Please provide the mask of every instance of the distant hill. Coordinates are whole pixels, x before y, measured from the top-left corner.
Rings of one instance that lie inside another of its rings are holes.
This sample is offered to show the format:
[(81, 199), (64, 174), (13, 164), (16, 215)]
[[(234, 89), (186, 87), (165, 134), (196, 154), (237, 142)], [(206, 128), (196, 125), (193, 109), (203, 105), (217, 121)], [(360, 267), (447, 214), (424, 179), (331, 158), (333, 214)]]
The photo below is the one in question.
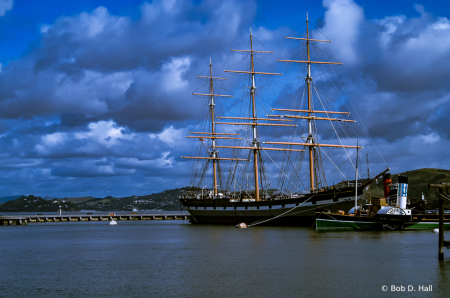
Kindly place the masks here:
[[(445, 182), (450, 183), (450, 170), (426, 168), (396, 174), (392, 174), (392, 183), (397, 183), (399, 174), (408, 177), (408, 197), (411, 203), (417, 202), (417, 200), (421, 199), (423, 193), (427, 202), (427, 209), (436, 209), (438, 205), (437, 189), (428, 189), (428, 184), (437, 184)], [(371, 192), (373, 196), (384, 197), (383, 186), (383, 178), (378, 179), (378, 183), (374, 182), (371, 185)], [(363, 195), (363, 198), (368, 198), (368, 192)], [(445, 208), (450, 209), (450, 204), (447, 203)]]
[(86, 210), (109, 211), (117, 211), (150, 210), (178, 211), (180, 208), (179, 196), (186, 188), (176, 188), (178, 189), (166, 190), (160, 193), (155, 193), (150, 195), (136, 196), (117, 198), (110, 196), (103, 198), (93, 198), (84, 202), (77, 204), (78, 208)]
[(22, 196), (13, 200), (10, 200), (1, 205), (0, 206), (0, 212), (56, 212), (60, 210), (60, 205), (62, 211), (78, 211), (77, 206), (69, 202), (66, 202), (55, 199), (50, 200), (46, 200), (40, 197), (30, 195), (28, 196)]
[(72, 197), (64, 198), (64, 200), (69, 201), (75, 204), (80, 204), (91, 200), (96, 198), (91, 196), (86, 196), (88, 197)]
[[(84, 197), (65, 198), (46, 200), (39, 197), (29, 196), (16, 196), (2, 197), (0, 202), (5, 202), (0, 208), (1, 211), (15, 211), (22, 212), (26, 211), (33, 212), (56, 210), (56, 205), (62, 205), (69, 209), (76, 210), (119, 211), (124, 211), (143, 210), (150, 211), (154, 210), (175, 211), (179, 211), (181, 207), (178, 197), (187, 188), (178, 188), (148, 195), (117, 198), (110, 196), (103, 198), (95, 198), (90, 196)], [(408, 191), (408, 197), (411, 203), (417, 202), (422, 196), (422, 191), (425, 196), (428, 209), (436, 209), (438, 205), (437, 190), (428, 188), (428, 184), (435, 183), (450, 182), (450, 170), (425, 168), (412, 171), (408, 171), (400, 174), (408, 177), (409, 186)], [(373, 182), (370, 187), (372, 196), (383, 197), (383, 179), (379, 177), (378, 181)], [(368, 190), (363, 194), (362, 199), (368, 202), (369, 196)], [(399, 174), (392, 174), (392, 179), (393, 183), (397, 183)], [(347, 183), (340, 183), (335, 186), (343, 186)], [(450, 209), (450, 203), (447, 203), (445, 208)], [(54, 203), (56, 199), (58, 202)]]
[(16, 199), (25, 195), (16, 195), (14, 196), (10, 196), (0, 197), (0, 204), (2, 204), (8, 201)]

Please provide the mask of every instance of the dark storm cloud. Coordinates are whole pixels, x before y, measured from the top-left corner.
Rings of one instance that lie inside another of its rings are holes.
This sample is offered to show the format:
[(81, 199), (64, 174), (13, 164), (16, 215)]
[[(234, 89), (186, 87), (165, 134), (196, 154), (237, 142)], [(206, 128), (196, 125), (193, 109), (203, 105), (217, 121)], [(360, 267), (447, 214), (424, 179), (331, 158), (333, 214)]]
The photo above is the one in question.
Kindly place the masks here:
[[(254, 1), (205, 1), (195, 5), (186, 1), (154, 1), (144, 3), (138, 8), (140, 15), (136, 18), (112, 15), (105, 6), (70, 17), (60, 17), (55, 23), (41, 26), (42, 38), (25, 56), (2, 67), (0, 71), (0, 146), (2, 150), (2, 190), (8, 192), (12, 189), (45, 190), (47, 195), (69, 192), (80, 193), (88, 192), (103, 193), (116, 191), (115, 195), (140, 194), (163, 189), (183, 186), (186, 169), (180, 158), (192, 144), (185, 139), (190, 119), (196, 119), (205, 102), (190, 95), (203, 83), (196, 78), (208, 65), (209, 56), (218, 65), (222, 64), (230, 45), (236, 44), (248, 30), (254, 17), (255, 5)], [(150, 176), (153, 182), (146, 181)]]
[[(121, 123), (142, 130), (160, 131), (167, 120), (184, 120), (193, 116), (186, 99), (193, 84), (188, 84), (207, 64), (207, 57), (215, 56), (220, 59), (225, 45), (227, 49), (243, 31), (242, 27), (248, 28), (253, 16), (249, 11), (254, 11), (253, 2), (224, 2), (206, 1), (198, 5), (182, 1), (155, 1), (141, 5), (141, 17), (135, 20), (128, 17), (111, 15), (105, 7), (100, 7), (91, 12), (85, 12), (73, 17), (61, 17), (52, 25), (42, 26), (42, 41), (28, 56), (12, 62), (0, 72), (0, 97), (1, 115), (5, 118), (30, 118), (36, 115), (75, 113), (98, 118), (118, 117)], [(153, 121), (142, 121), (149, 118)]]
[(320, 30), (334, 42), (327, 48), (332, 56), (345, 63), (342, 67), (336, 69), (345, 90), (349, 97), (346, 108), (357, 111), (372, 136), (392, 142), (397, 141), (407, 136), (424, 136), (432, 132), (443, 137), (448, 136), (445, 125), (447, 116), (443, 110), (450, 101), (448, 94), (450, 88), (447, 83), (450, 79), (450, 20), (444, 17), (434, 16), (426, 12), (426, 7), (415, 5), (418, 17), (408, 18), (402, 15), (387, 16), (383, 19), (368, 20), (364, 16), (364, 10), (354, 2), (349, 0), (323, 2), (328, 10), (325, 14), (324, 25)]
[[(5, 195), (23, 192), (47, 195), (138, 195), (183, 186), (188, 182), (185, 177), (190, 164), (179, 157), (187, 154), (194, 143), (184, 137), (197, 123), (198, 116), (207, 108), (204, 99), (190, 96), (204, 84), (195, 75), (206, 75), (210, 56), (217, 71), (222, 72), (222, 64), (239, 70), (235, 64), (244, 57), (239, 54), (230, 54), (230, 48), (246, 49), (248, 42), (241, 43), (246, 38), (253, 21), (256, 4), (252, 1), (204, 1), (195, 5), (186, 1), (154, 1), (140, 5), (138, 17), (112, 15), (105, 6), (69, 17), (60, 17), (55, 23), (41, 26), (41, 40), (34, 45), (25, 56), (0, 68), (0, 172), (2, 179), (0, 189)], [(424, 7), (417, 6), (417, 17), (409, 19), (400, 15), (369, 21), (359, 5), (349, 0), (327, 1), (323, 3), (326, 10), (323, 20), (316, 21), (320, 31), (334, 42), (324, 49), (345, 65), (334, 69), (341, 80), (337, 86), (343, 97), (334, 97), (334, 108), (351, 111), (352, 115), (363, 122), (387, 160), (393, 161), (405, 169), (412, 158), (420, 158), (420, 165), (435, 165), (432, 157), (423, 153), (429, 145), (433, 154), (443, 154), (438, 148), (447, 148), (449, 144), (448, 104), (450, 100), (447, 83), (450, 66), (450, 23), (447, 18), (429, 15)], [(258, 77), (257, 86), (264, 101), (277, 100), (285, 106), (294, 107), (290, 99), (284, 99), (297, 88), (283, 80), (295, 69), (274, 62), (278, 56), (286, 56), (291, 48), (280, 41), (291, 28), (252, 28), (256, 44), (261, 51), (276, 48), (276, 55), (262, 58), (257, 66), (259, 70), (279, 72), (278, 67), (287, 72), (277, 84), (286, 88), (264, 89), (263, 84), (272, 80)], [(226, 87), (217, 92), (223, 94), (233, 93), (235, 88), (247, 91), (248, 81), (242, 82), (242, 75), (231, 75)], [(219, 111), (226, 111), (238, 107), (235, 98), (216, 105)], [(314, 73), (327, 91), (334, 87), (325, 76), (321, 77)], [(364, 130), (347, 131), (352, 143)], [(359, 138), (365, 147), (371, 140)], [(375, 163), (383, 164), (383, 160), (373, 158)], [(333, 140), (333, 134), (327, 134), (326, 139)]]

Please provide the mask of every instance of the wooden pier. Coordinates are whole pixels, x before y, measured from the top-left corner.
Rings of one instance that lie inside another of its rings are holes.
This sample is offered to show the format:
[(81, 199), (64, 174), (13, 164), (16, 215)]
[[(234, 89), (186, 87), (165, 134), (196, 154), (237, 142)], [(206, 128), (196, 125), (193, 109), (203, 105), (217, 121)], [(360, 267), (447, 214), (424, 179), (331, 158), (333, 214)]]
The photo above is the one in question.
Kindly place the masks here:
[(118, 221), (141, 220), (190, 220), (191, 216), (188, 214), (172, 213), (174, 214), (117, 214), (112, 215), (104, 214), (92, 215), (94, 214), (81, 214), (59, 215), (47, 215), (43, 214), (35, 215), (16, 215), (0, 216), (0, 225), (26, 225), (29, 223), (63, 222), (97, 221), (109, 221), (113, 220)]

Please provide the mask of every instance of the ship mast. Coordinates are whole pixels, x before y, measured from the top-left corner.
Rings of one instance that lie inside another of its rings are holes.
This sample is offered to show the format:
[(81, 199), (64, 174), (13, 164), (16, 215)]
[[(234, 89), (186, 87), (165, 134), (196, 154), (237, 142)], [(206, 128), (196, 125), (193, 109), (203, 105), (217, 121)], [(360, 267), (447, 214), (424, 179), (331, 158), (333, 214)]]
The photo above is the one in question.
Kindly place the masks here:
[(260, 198), (259, 193), (259, 187), (258, 164), (258, 150), (259, 145), (258, 143), (256, 125), (257, 121), (256, 116), (255, 90), (256, 88), (255, 83), (254, 62), (253, 51), (252, 32), (250, 28), (250, 38), (251, 60), (251, 67), (252, 75), (251, 73), (252, 85), (250, 91), (252, 99), (252, 113), (254, 126), (253, 124), (252, 128), (253, 136), (253, 140), (252, 144), (255, 149), (253, 149), (254, 164), (255, 196), (256, 201), (259, 201)]
[[(213, 137), (212, 142), (211, 157), (213, 157), (213, 178), (214, 196), (216, 196), (218, 192), (217, 185), (217, 158), (216, 160), (217, 155), (217, 151), (215, 147), (216, 143), (216, 139), (214, 138)], [(210, 107), (211, 115), (212, 135), (215, 136), (214, 112), (214, 92), (213, 83), (212, 70), (212, 66), (211, 57), (210, 60), (210, 95), (211, 93), (210, 101), (211, 99)]]
[(340, 114), (349, 114), (348, 112), (320, 111), (313, 110), (312, 101), (312, 87), (311, 64), (343, 64), (339, 62), (333, 62), (311, 61), (310, 42), (332, 42), (327, 40), (310, 39), (308, 13), (306, 19), (306, 38), (288, 37), (284, 37), (287, 39), (306, 41), (307, 55), (307, 61), (291, 60), (276, 60), (280, 62), (299, 63), (306, 63), (307, 71), (305, 81), (307, 88), (307, 110), (283, 109), (272, 109), (272, 110), (296, 112), (306, 113), (308, 116), (284, 115), (267, 115), (273, 117), (305, 119), (308, 121), (308, 135), (305, 143), (281, 142), (263, 142), (267, 144), (292, 145), (307, 146), (308, 147), (309, 157), (309, 168), (310, 192), (316, 192), (315, 181), (315, 174), (314, 153), (317, 147), (330, 147), (353, 148), (363, 148), (358, 146), (352, 146), (328, 144), (319, 144), (315, 138), (314, 134), (313, 121), (319, 120), (323, 120), (347, 122), (357, 122), (353, 120), (346, 120), (334, 118), (322, 117), (316, 117), (315, 113)]
[[(216, 133), (215, 122), (214, 123), (215, 111), (215, 97), (234, 97), (231, 95), (220, 95), (214, 93), (214, 89), (213, 80), (218, 79), (226, 80), (227, 78), (213, 77), (212, 68), (212, 63), (210, 58), (210, 63), (209, 68), (210, 72), (210, 76), (196, 76), (200, 78), (205, 78), (209, 79), (209, 94), (193, 93), (191, 94), (201, 96), (206, 96), (210, 98), (209, 106), (211, 115), (211, 132), (188, 132), (191, 134), (200, 134), (203, 136), (187, 136), (187, 138), (198, 138), (203, 144), (206, 148), (209, 154), (209, 157), (200, 157), (182, 156), (182, 158), (197, 159), (204, 159), (213, 161), (213, 186), (214, 198), (218, 193), (217, 170), (217, 165), (219, 160), (246, 161), (246, 159), (228, 158), (219, 158), (218, 153), (216, 149), (216, 139), (241, 139), (243, 138), (231, 137), (227, 136), (235, 136), (239, 134), (220, 133)], [(204, 139), (211, 139), (212, 143), (211, 149), (210, 151), (204, 142)], [(222, 137), (223, 134), (226, 137)]]
[[(308, 134), (307, 143), (314, 144), (313, 137), (312, 123), (312, 119), (313, 113), (312, 115), (311, 94), (311, 83), (312, 79), (311, 74), (310, 52), (309, 37), (309, 28), (308, 15), (307, 13), (306, 22), (306, 29), (307, 39), (306, 43), (307, 49), (307, 56), (308, 60), (307, 67), (307, 73), (306, 80), (307, 86), (308, 108), (308, 115), (311, 119), (308, 119)], [(310, 175), (310, 189), (313, 193), (315, 188), (314, 185), (314, 165), (313, 152), (314, 148), (311, 144), (309, 147), (309, 161), (310, 169), (309, 167)]]
[[(279, 73), (255, 72), (254, 53), (268, 53), (272, 54), (274, 52), (264, 51), (258, 51), (253, 49), (253, 38), (251, 28), (250, 30), (250, 50), (232, 50), (230, 51), (250, 52), (251, 67), (251, 71), (241, 71), (225, 70), (225, 72), (244, 73), (251, 74), (251, 82), (250, 91), (252, 110), (252, 118), (238, 117), (227, 117), (229, 118), (247, 120), (253, 120), (249, 123), (218, 122), (215, 124), (242, 125), (252, 125), (252, 142), (250, 147), (237, 147), (229, 146), (225, 148), (242, 149), (247, 149), (251, 148), (253, 152), (254, 185), (255, 193), (255, 200), (260, 201), (259, 171), (258, 166), (258, 157), (260, 153), (260, 150), (294, 151), (303, 151), (301, 150), (271, 148), (261, 148), (257, 128), (259, 126), (289, 126), (293, 127), (298, 125), (262, 123), (257, 121), (272, 121), (276, 120), (280, 121), (290, 121), (290, 120), (283, 119), (257, 118), (257, 113), (255, 95), (256, 91), (255, 76), (256, 74), (269, 75), (283, 75)], [(222, 119), (226, 117), (218, 117)]]

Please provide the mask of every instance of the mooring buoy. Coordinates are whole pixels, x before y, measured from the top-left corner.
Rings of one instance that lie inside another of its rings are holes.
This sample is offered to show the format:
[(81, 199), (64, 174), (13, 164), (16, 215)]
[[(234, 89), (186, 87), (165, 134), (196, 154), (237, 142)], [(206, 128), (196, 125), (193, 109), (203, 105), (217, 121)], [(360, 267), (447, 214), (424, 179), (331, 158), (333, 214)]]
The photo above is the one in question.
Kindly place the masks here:
[(239, 228), (247, 228), (247, 227), (246, 223), (243, 222), (239, 224), (236, 226)]

